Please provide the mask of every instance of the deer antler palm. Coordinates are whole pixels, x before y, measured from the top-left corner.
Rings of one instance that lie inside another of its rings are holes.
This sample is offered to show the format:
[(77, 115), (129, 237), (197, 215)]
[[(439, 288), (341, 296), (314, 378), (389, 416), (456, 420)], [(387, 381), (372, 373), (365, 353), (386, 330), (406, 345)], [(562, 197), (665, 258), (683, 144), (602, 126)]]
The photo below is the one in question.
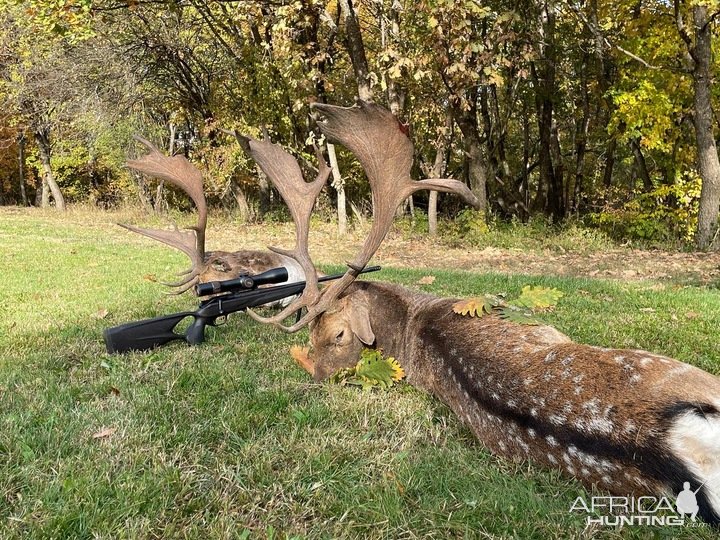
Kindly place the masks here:
[[(456, 193), (472, 206), (479, 207), (479, 201), (462, 182), (449, 179), (432, 179), (413, 181), (410, 175), (413, 159), (413, 145), (392, 113), (376, 104), (359, 101), (354, 107), (344, 107), (322, 104), (313, 105), (325, 118), (318, 125), (330, 142), (342, 144), (352, 152), (361, 163), (371, 186), (374, 221), (368, 236), (361, 250), (353, 260), (344, 276), (322, 291), (318, 291), (316, 280), (309, 280), (304, 295), (275, 317), (263, 318), (248, 310), (249, 315), (259, 321), (273, 324), (288, 332), (298, 331), (329, 308), (368, 263), (381, 244), (391, 226), (396, 208), (411, 194), (424, 189)], [(307, 247), (310, 211), (329, 174), (329, 170), (323, 159), (319, 158), (320, 168), (317, 179), (311, 183), (305, 183), (295, 158), (266, 139), (261, 142), (246, 137), (246, 149), (277, 188), (289, 207), (297, 228), (297, 241), (295, 249), (291, 251), (272, 249), (293, 257), (306, 269), (306, 276), (314, 275)], [(303, 308), (307, 308), (307, 313), (295, 324), (285, 327), (280, 324), (283, 319)]]

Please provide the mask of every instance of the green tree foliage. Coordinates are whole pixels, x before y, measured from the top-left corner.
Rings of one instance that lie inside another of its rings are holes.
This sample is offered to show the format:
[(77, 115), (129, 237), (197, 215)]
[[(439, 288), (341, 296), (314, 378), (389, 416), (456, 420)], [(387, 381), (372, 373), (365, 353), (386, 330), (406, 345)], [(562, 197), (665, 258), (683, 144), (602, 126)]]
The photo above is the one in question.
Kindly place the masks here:
[[(304, 164), (314, 161), (312, 143), (323, 144), (308, 105), (316, 100), (350, 105), (359, 91), (370, 94), (410, 124), (420, 175), (431, 170), (465, 180), (497, 218), (526, 220), (539, 213), (557, 220), (578, 216), (623, 238), (691, 238), (701, 208), (705, 247), (716, 226), (718, 209), (711, 192), (714, 181), (707, 160), (718, 123), (703, 113), (720, 98), (713, 88), (702, 106), (704, 72), (716, 75), (717, 61), (703, 62), (700, 53), (715, 46), (717, 2), (686, 0), (544, 2), (515, 1), (295, 0), (242, 2), (111, 0), (13, 0), (0, 6), (0, 95), (5, 111), (0, 120), (2, 163), (17, 162), (17, 133), (27, 131), (27, 185), (31, 199), (50, 170), (68, 199), (110, 204), (139, 197), (149, 207), (163, 201), (162, 192), (121, 167), (125, 156), (135, 151), (130, 134), (141, 131), (167, 151), (182, 152), (207, 171), (208, 199), (251, 216), (260, 216), (276, 199), (225, 129), (255, 133), (262, 124)], [(361, 209), (368, 191), (359, 165), (341, 150), (337, 156), (349, 199)], [(19, 201), (20, 174), (12, 166), (0, 179), (4, 203)], [(440, 198), (440, 212), (452, 218), (462, 207), (452, 196)], [(45, 142), (50, 165), (44, 166), (41, 159)], [(423, 194), (414, 203), (423, 209), (428, 203)]]

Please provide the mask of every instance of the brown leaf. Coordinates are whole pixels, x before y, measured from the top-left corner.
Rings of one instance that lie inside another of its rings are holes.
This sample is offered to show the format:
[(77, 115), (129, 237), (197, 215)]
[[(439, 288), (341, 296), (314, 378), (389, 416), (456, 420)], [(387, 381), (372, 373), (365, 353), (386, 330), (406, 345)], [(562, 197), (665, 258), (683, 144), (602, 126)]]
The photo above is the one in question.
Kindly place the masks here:
[(690, 320), (694, 319), (699, 318), (701, 314), (696, 312), (690, 311), (685, 314), (685, 317)]
[[(484, 310), (487, 300), (483, 298), (469, 298), (471, 299), (462, 300), (457, 302), (452, 306), (455, 313), (465, 316), (482, 317), (484, 313)], [(492, 307), (487, 310), (488, 312)]]
[(117, 430), (117, 428), (113, 427), (103, 427), (103, 428), (92, 435), (93, 440), (94, 439), (100, 439), (109, 437), (114, 434)]
[(109, 313), (107, 309), (102, 309), (100, 310), (94, 314), (94, 318), (99, 319), (103, 319), (107, 317)]
[(110, 389), (109, 388), (111, 394), (115, 396), (119, 396), (121, 392), (120, 391), (117, 387), (113, 386), (111, 386)]
[(157, 277), (153, 274), (147, 274), (143, 276), (143, 280), (144, 279), (151, 282), (157, 282)]
[(436, 279), (436, 277), (431, 275), (429, 275), (423, 277), (417, 281), (417, 284), (422, 285), (429, 285), (433, 283)]

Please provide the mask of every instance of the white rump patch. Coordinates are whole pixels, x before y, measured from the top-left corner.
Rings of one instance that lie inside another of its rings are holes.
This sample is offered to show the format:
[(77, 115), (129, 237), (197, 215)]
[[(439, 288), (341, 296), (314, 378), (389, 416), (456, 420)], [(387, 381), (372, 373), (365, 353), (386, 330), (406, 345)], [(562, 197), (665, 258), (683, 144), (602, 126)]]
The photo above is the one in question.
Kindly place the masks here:
[[(694, 412), (688, 411), (677, 416), (668, 431), (668, 439), (669, 445), (676, 455), (705, 485), (705, 491), (716, 514), (720, 515), (720, 416), (709, 414), (705, 417), (700, 416)], [(694, 491), (698, 486), (690, 486)]]

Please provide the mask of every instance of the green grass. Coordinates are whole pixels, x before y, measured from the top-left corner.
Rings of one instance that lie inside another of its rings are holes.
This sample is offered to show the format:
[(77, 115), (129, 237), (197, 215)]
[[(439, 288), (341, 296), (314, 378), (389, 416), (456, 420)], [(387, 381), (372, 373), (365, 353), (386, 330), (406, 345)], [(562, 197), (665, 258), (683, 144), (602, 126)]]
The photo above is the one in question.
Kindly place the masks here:
[[(444, 405), (404, 384), (388, 392), (365, 392), (314, 383), (289, 359), (288, 346), (308, 340), (306, 333), (289, 336), (236, 315), (227, 326), (208, 330), (208, 343), (192, 349), (176, 343), (147, 355), (107, 356), (101, 336), (104, 327), (192, 307), (192, 297), (163, 297), (163, 288), (143, 275), (167, 276), (186, 262), (170, 250), (137, 241), (109, 227), (62, 221), (33, 212), (0, 215), (0, 489), (0, 538), (411, 538), (715, 538), (715, 533), (706, 528), (677, 531), (652, 528), (584, 531), (582, 517), (567, 512), (577, 496), (586, 492), (577, 483), (526, 463), (509, 463), (490, 456)], [(486, 292), (516, 294), (526, 284), (554, 286), (566, 293), (557, 310), (544, 319), (577, 340), (604, 346), (639, 347), (671, 355), (720, 374), (716, 336), (720, 321), (720, 290), (648, 282), (628, 283), (599, 280), (438, 272), (431, 287), (413, 284), (428, 271), (389, 269), (373, 276), (444, 295), (465, 296)], [(105, 438), (92, 437), (106, 427), (115, 431)]]

